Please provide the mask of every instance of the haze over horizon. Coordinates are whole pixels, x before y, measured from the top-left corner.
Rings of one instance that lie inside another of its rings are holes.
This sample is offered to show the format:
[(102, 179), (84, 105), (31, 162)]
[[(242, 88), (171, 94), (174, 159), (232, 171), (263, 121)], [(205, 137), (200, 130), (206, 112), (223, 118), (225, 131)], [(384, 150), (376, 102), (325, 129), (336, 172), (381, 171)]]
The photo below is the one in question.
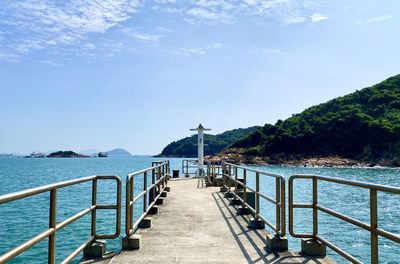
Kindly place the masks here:
[(29, 153), (33, 151), (100, 149), (109, 150), (120, 147), (134, 154), (158, 154), (168, 143), (193, 134), (189, 130), (200, 123), (212, 129), (213, 134), (236, 128), (274, 123), (279, 119), (284, 119), (311, 106), (377, 83), (399, 73), (400, 47), (399, 24), (400, 1), (341, 0), (337, 1), (291, 0), (226, 0), (204, 1), (156, 0), (150, 1), (128, 0), (72, 0), (66, 1), (44, 0), (19, 0), (0, 2), (0, 153), (6, 152)]

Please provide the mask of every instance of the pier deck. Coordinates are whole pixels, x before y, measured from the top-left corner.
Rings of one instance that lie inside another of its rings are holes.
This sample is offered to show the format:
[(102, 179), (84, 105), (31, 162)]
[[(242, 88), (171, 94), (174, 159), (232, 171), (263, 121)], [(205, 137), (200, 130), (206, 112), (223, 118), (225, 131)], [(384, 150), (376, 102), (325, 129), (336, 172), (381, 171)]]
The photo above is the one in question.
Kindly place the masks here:
[(263, 230), (252, 230), (248, 228), (249, 217), (236, 215), (236, 208), (229, 205), (229, 201), (224, 198), (218, 187), (210, 187), (197, 189), (197, 179), (184, 179), (180, 180), (172, 180), (167, 184), (172, 188), (165, 202), (159, 209), (159, 214), (152, 217), (152, 227), (147, 229), (141, 229), (137, 232), (142, 235), (142, 249), (134, 251), (123, 251), (110, 260), (110, 264), (135, 263), (268, 263), (335, 263), (327, 257), (321, 258), (310, 258), (292, 252), (272, 253), (266, 251), (266, 238), (267, 232)]

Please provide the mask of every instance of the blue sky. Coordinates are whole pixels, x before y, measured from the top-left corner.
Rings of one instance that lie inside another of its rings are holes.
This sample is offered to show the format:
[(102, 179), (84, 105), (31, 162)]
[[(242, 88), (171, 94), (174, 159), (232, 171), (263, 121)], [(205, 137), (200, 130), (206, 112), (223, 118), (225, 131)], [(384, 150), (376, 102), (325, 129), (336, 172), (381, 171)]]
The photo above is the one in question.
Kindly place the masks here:
[(136, 154), (157, 154), (170, 142), (191, 134), (189, 129), (201, 123), (219, 133), (229, 129), (274, 123), (308, 107), (373, 84), (399, 73), (400, 51), (400, 1), (340, 0), (334, 1), (292, 0), (155, 0), (151, 1), (113, 0), (1, 0), (0, 6), (0, 152), (15, 152), (24, 153), (63, 149), (81, 150), (86, 149), (107, 150), (116, 147), (122, 147)]

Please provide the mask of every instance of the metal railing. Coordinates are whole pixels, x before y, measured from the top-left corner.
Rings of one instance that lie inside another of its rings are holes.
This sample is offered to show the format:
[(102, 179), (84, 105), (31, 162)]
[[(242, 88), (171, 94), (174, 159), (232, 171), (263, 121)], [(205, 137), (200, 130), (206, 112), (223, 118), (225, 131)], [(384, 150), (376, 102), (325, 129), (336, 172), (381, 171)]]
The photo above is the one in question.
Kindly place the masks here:
[[(0, 204), (3, 204), (37, 195), (46, 192), (50, 192), (49, 221), (49, 228), (29, 240), (0, 256), (0, 263), (4, 263), (10, 260), (32, 247), (36, 244), (49, 237), (48, 244), (48, 263), (54, 264), (56, 257), (56, 232), (91, 212), (91, 235), (89, 239), (75, 250), (65, 259), (60, 263), (68, 263), (72, 260), (82, 251), (96, 239), (113, 239), (119, 237), (121, 226), (120, 222), (121, 214), (121, 181), (119, 177), (114, 175), (109, 176), (91, 176), (47, 185), (40, 187), (25, 190), (0, 196)], [(71, 217), (61, 222), (57, 223), (56, 221), (57, 189), (92, 181), (92, 205)], [(117, 199), (116, 204), (110, 205), (105, 205), (97, 204), (97, 184), (98, 180), (116, 180), (117, 190)], [(96, 211), (106, 209), (116, 210), (116, 229), (114, 234), (107, 234), (99, 235), (96, 231)]]
[[(138, 227), (140, 223), (146, 216), (150, 210), (155, 204), (158, 199), (159, 199), (167, 184), (168, 179), (169, 175), (169, 161), (163, 161), (159, 162), (154, 162), (155, 166), (132, 173), (127, 176), (126, 183), (126, 217), (125, 221), (126, 225), (125, 231), (127, 236), (131, 235), (135, 232)], [(134, 217), (134, 204), (142, 197), (143, 207), (142, 213), (136, 221), (137, 222), (133, 223)], [(142, 191), (138, 195), (134, 196), (134, 179), (139, 176), (143, 176), (143, 186)], [(149, 171), (152, 177), (152, 182), (150, 186), (147, 185)]]
[[(255, 217), (260, 219), (275, 232), (277, 236), (283, 237), (286, 233), (285, 210), (285, 180), (282, 175), (274, 174), (263, 171), (248, 168), (248, 167), (241, 166), (229, 163), (223, 163), (223, 184), (229, 188), (230, 191), (231, 185), (226, 181), (229, 179), (233, 181), (235, 186), (235, 197), (239, 199), (245, 207), (246, 206), (253, 213)], [(260, 197), (275, 205), (276, 211), (275, 226), (263, 216), (260, 212)], [(276, 191), (275, 199), (267, 195), (260, 192), (260, 175), (263, 176), (275, 178), (275, 193)], [(252, 172), (255, 173), (256, 182), (255, 183), (256, 187), (254, 189), (247, 185), (247, 180), (248, 172)], [(247, 189), (255, 193), (255, 208), (252, 207), (247, 201)], [(238, 196), (238, 185), (243, 186), (243, 198)], [(238, 179), (238, 170), (242, 170), (243, 174), (243, 182)]]
[[(312, 238), (321, 242), (348, 260), (354, 263), (362, 263), (362, 262), (318, 234), (318, 212), (320, 211), (370, 232), (370, 240), (371, 246), (370, 250), (371, 254), (371, 263), (375, 264), (378, 263), (378, 236), (381, 236), (395, 242), (400, 243), (400, 236), (382, 229), (378, 228), (378, 214), (377, 193), (382, 192), (396, 194), (400, 194), (400, 188), (349, 180), (335, 178), (315, 175), (292, 175), (289, 180), (289, 233), (296, 238)], [(318, 204), (318, 181), (331, 182), (360, 188), (369, 189), (370, 193), (369, 197), (370, 209), (370, 223), (363, 222), (325, 207)], [(313, 212), (313, 234), (298, 234), (294, 232), (293, 215), (293, 208), (311, 208)], [(312, 204), (297, 204), (293, 202), (293, 187), (295, 179), (305, 179), (312, 180)]]
[(196, 160), (192, 159), (188, 160), (187, 158), (186, 160), (182, 160), (182, 174), (187, 175), (195, 175), (198, 167), (198, 162), (196, 158)]

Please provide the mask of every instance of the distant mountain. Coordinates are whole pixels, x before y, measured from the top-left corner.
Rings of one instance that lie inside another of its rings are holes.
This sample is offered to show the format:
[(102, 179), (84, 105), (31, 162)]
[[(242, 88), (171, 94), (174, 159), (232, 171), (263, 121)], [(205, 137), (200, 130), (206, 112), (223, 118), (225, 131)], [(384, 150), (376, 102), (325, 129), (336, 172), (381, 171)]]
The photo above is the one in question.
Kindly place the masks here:
[(244, 138), (236, 141), (232, 146), (232, 152), (242, 153), (246, 155), (261, 156), (274, 159), (297, 158), (337, 156), (375, 164), (394, 166), (400, 166), (400, 74), (375, 85), (312, 107), (283, 121), (279, 120), (275, 125), (268, 124)]
[[(258, 125), (253, 127), (245, 128), (241, 128), (227, 131), (223, 133), (215, 135), (205, 134), (204, 138), (205, 148), (205, 155), (213, 155), (230, 146), (231, 144), (245, 136), (259, 129)], [(163, 150), (159, 156), (178, 157), (197, 157), (197, 135), (193, 135), (171, 143), (166, 146)]]
[(91, 156), (98, 153), (99, 151), (100, 150), (92, 149), (84, 149), (86, 150), (82, 150), (77, 153), (79, 153), (85, 155)]
[(117, 156), (132, 156), (131, 153), (124, 149), (120, 148), (117, 148), (110, 151), (107, 151), (107, 153), (108, 157)]

